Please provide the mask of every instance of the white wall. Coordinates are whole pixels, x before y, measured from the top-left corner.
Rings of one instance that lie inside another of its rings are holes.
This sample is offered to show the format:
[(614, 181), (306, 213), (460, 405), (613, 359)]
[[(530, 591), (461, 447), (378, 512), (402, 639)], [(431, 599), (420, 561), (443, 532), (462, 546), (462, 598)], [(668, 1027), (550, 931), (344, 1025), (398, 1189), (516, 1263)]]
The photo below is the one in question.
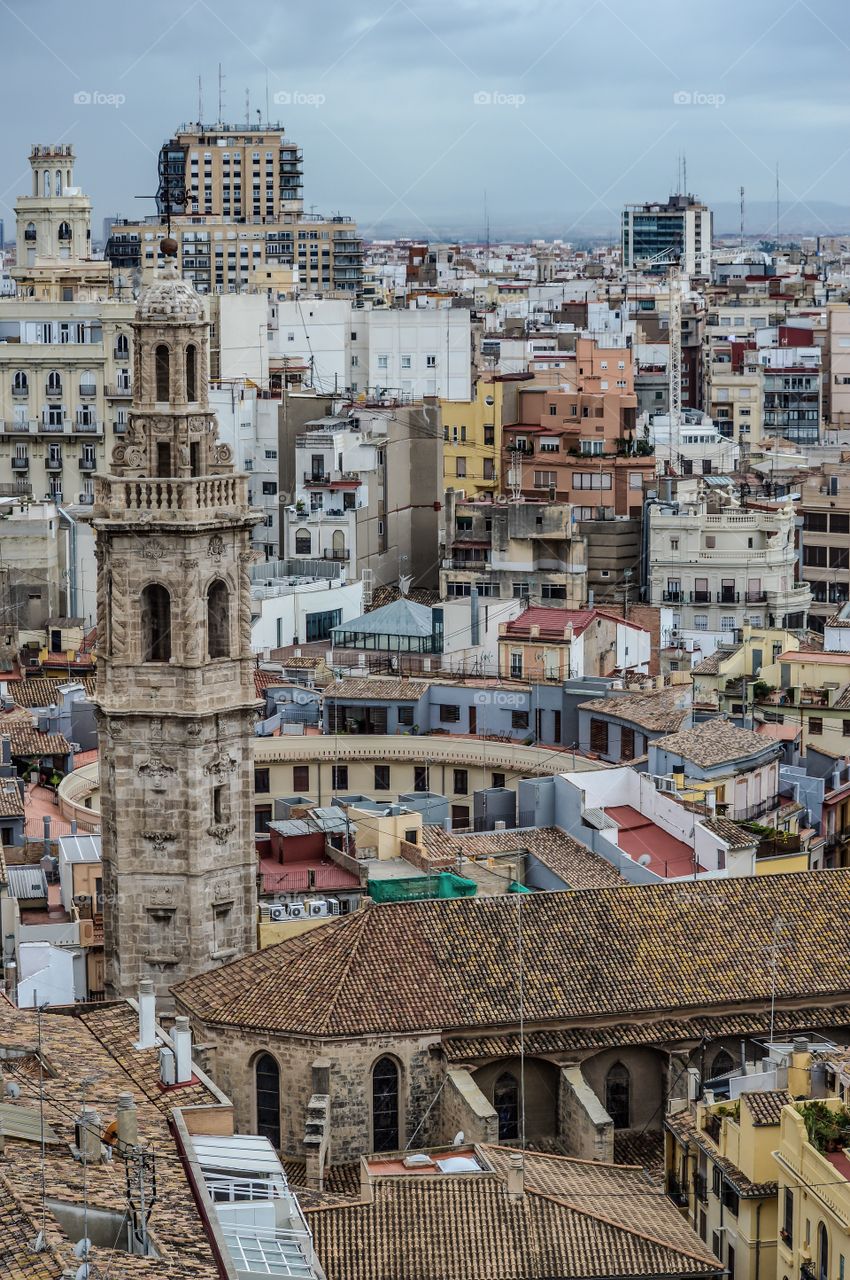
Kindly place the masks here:
[[(22, 943), (18, 949), (18, 973), (17, 1002), (20, 1007), (33, 1007), (37, 1004), (73, 1004), (75, 997), (74, 957), (72, 952), (45, 942)], [(85, 996), (84, 990), (78, 995)]]
[(349, 386), (351, 375), (351, 330), (356, 330), (362, 313), (356, 312), (353, 324), (351, 302), (346, 300), (305, 298), (295, 301), (275, 300), (270, 305), (271, 355), (301, 362), (313, 368), (304, 381), (322, 392), (340, 391)]
[(307, 614), (341, 609), (342, 613), (341, 623), (349, 621), (362, 615), (362, 584), (359, 580), (344, 584), (336, 579), (327, 584), (323, 582), (304, 583), (269, 598), (260, 600), (254, 598), (254, 608), (260, 607), (260, 615), (252, 624), (251, 645), (255, 653), (299, 643), (307, 643)]
[[(465, 309), (442, 307), (438, 309), (412, 308), (404, 310), (378, 309), (357, 313), (355, 329), (366, 328), (368, 337), (368, 374), (360, 367), (359, 390), (382, 388), (415, 401), (426, 395), (434, 395), (453, 400), (469, 400), (471, 396), (471, 339), (470, 312)], [(434, 357), (435, 365), (429, 368), (428, 357)]]
[(249, 378), (265, 388), (268, 377), (268, 335), (267, 300), (265, 294), (222, 294), (220, 300), (218, 343), (220, 354), (220, 376), (221, 380)]

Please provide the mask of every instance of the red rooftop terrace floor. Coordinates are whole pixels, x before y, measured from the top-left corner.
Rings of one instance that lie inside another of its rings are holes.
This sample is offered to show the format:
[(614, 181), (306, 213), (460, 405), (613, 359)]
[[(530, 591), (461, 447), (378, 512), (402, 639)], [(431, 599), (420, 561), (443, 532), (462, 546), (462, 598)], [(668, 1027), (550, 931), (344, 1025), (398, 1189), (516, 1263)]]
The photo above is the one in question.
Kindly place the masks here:
[(671, 835), (631, 806), (607, 806), (603, 811), (619, 827), (618, 846), (636, 861), (644, 855), (649, 855), (648, 868), (662, 878), (675, 878), (706, 870), (696, 862), (693, 850), (687, 844)]

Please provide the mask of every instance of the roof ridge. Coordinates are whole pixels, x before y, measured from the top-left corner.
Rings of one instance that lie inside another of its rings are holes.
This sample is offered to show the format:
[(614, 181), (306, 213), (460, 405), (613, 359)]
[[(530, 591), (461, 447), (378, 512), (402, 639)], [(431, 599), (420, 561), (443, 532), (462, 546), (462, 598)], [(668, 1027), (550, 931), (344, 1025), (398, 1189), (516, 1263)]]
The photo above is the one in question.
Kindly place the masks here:
[(489, 1149), (503, 1151), (511, 1153), (521, 1150), (524, 1156), (529, 1155), (535, 1158), (550, 1160), (557, 1160), (590, 1167), (597, 1169), (637, 1170), (643, 1173), (644, 1167), (638, 1164), (627, 1164), (614, 1161), (603, 1161), (571, 1156), (561, 1153), (536, 1151), (528, 1148), (524, 1149), (513, 1147), (509, 1147), (499, 1143), (482, 1143), (481, 1145), (485, 1150)]

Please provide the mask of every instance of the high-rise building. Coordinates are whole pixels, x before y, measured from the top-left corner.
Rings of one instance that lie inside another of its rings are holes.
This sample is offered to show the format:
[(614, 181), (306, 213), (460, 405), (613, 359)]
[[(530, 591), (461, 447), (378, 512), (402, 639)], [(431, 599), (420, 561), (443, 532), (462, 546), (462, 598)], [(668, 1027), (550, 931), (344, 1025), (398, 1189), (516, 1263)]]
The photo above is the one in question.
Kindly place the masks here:
[(256, 702), (251, 651), (250, 545), (257, 514), (248, 507), (247, 476), (234, 473), (231, 447), (217, 442), (217, 424), (208, 402), (209, 331), (201, 298), (177, 273), (172, 242), (165, 266), (139, 299), (134, 326), (134, 399), (125, 439), (113, 448), (109, 474), (98, 475), (94, 510), (98, 563), (98, 660), (97, 693), (101, 770), (106, 982), (112, 993), (135, 992), (141, 979), (150, 979), (164, 996), (172, 983), (246, 953), (254, 947), (256, 902), (251, 743)]
[(160, 149), (156, 216), (140, 221), (116, 219), (105, 252), (114, 266), (132, 270), (155, 266), (158, 260), (158, 246), (171, 213), (171, 231), (179, 246), (178, 262), (184, 278), (191, 280), (199, 292), (237, 292), (251, 287), (265, 289), (275, 268), (297, 269), (299, 287), (314, 292), (359, 293), (362, 279), (362, 242), (351, 219), (340, 214), (329, 217), (304, 214), (302, 152), (279, 125), (254, 126), (229, 124), (185, 125)]
[(676, 194), (669, 197), (666, 203), (647, 203), (626, 206), (622, 216), (622, 249), (623, 267), (628, 270), (638, 269), (662, 273), (673, 263), (689, 275), (709, 276), (711, 267), (712, 214), (709, 208), (691, 195)]

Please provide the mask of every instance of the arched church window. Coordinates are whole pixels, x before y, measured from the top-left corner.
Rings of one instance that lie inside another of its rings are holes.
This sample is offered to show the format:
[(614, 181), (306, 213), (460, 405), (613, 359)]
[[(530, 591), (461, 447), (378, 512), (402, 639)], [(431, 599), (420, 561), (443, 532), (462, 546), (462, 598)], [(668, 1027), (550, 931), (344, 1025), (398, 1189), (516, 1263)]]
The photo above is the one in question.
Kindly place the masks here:
[(629, 1128), (631, 1120), (630, 1113), (630, 1074), (627, 1068), (621, 1063), (617, 1061), (608, 1071), (605, 1084), (605, 1107), (614, 1124), (615, 1129)]
[(129, 354), (129, 343), (128, 336), (123, 333), (117, 333), (115, 340), (115, 356), (118, 358), (128, 358)]
[(141, 595), (141, 613), (143, 662), (165, 662), (171, 658), (171, 603), (169, 591), (159, 583), (152, 583), (144, 588)]
[(43, 173), (43, 194), (45, 197), (49, 197), (51, 193), (51, 176), (49, 170), (45, 170)]
[(154, 354), (156, 397), (156, 402), (167, 402), (170, 398), (170, 353), (167, 345), (161, 344), (155, 348)]
[(29, 222), (25, 228), (24, 237), (25, 241), (34, 243), (37, 239), (37, 230), (35, 225), (33, 222)]
[(497, 1078), (494, 1088), (493, 1104), (498, 1116), (498, 1134), (500, 1141), (519, 1138), (519, 1112), (520, 1108), (519, 1093), (519, 1084), (516, 1077), (511, 1072), (505, 1072)]
[[(62, 179), (62, 171), (57, 168), (55, 175), (55, 194), (61, 197), (63, 188)], [(68, 238), (70, 238), (69, 234)]]
[(256, 1062), (255, 1075), (257, 1126), (258, 1134), (267, 1138), (275, 1148), (279, 1148), (281, 1139), (280, 1122), (280, 1068), (275, 1058), (268, 1053), (260, 1055)]
[(220, 658), (229, 656), (229, 593), (226, 585), (221, 579), (217, 579), (210, 584), (207, 594), (207, 611), (208, 655), (211, 659)]
[(310, 556), (312, 547), (310, 531), (299, 529), (295, 535), (295, 554), (298, 556)]
[(711, 1071), (712, 1078), (730, 1074), (734, 1069), (734, 1063), (730, 1054), (726, 1050), (721, 1050), (714, 1058)]
[(384, 1056), (375, 1063), (372, 1072), (373, 1132), (373, 1151), (393, 1151), (399, 1149), (399, 1070), (394, 1060)]
[(185, 355), (186, 369), (186, 394), (188, 402), (195, 402), (197, 399), (197, 349), (194, 344), (189, 344), (186, 349)]
[(66, 242), (70, 241), (72, 237), (72, 233), (70, 225), (65, 221), (60, 223), (58, 230), (58, 239), (62, 242)]
[(829, 1280), (829, 1238), (825, 1224), (821, 1222), (818, 1227), (818, 1280)]

